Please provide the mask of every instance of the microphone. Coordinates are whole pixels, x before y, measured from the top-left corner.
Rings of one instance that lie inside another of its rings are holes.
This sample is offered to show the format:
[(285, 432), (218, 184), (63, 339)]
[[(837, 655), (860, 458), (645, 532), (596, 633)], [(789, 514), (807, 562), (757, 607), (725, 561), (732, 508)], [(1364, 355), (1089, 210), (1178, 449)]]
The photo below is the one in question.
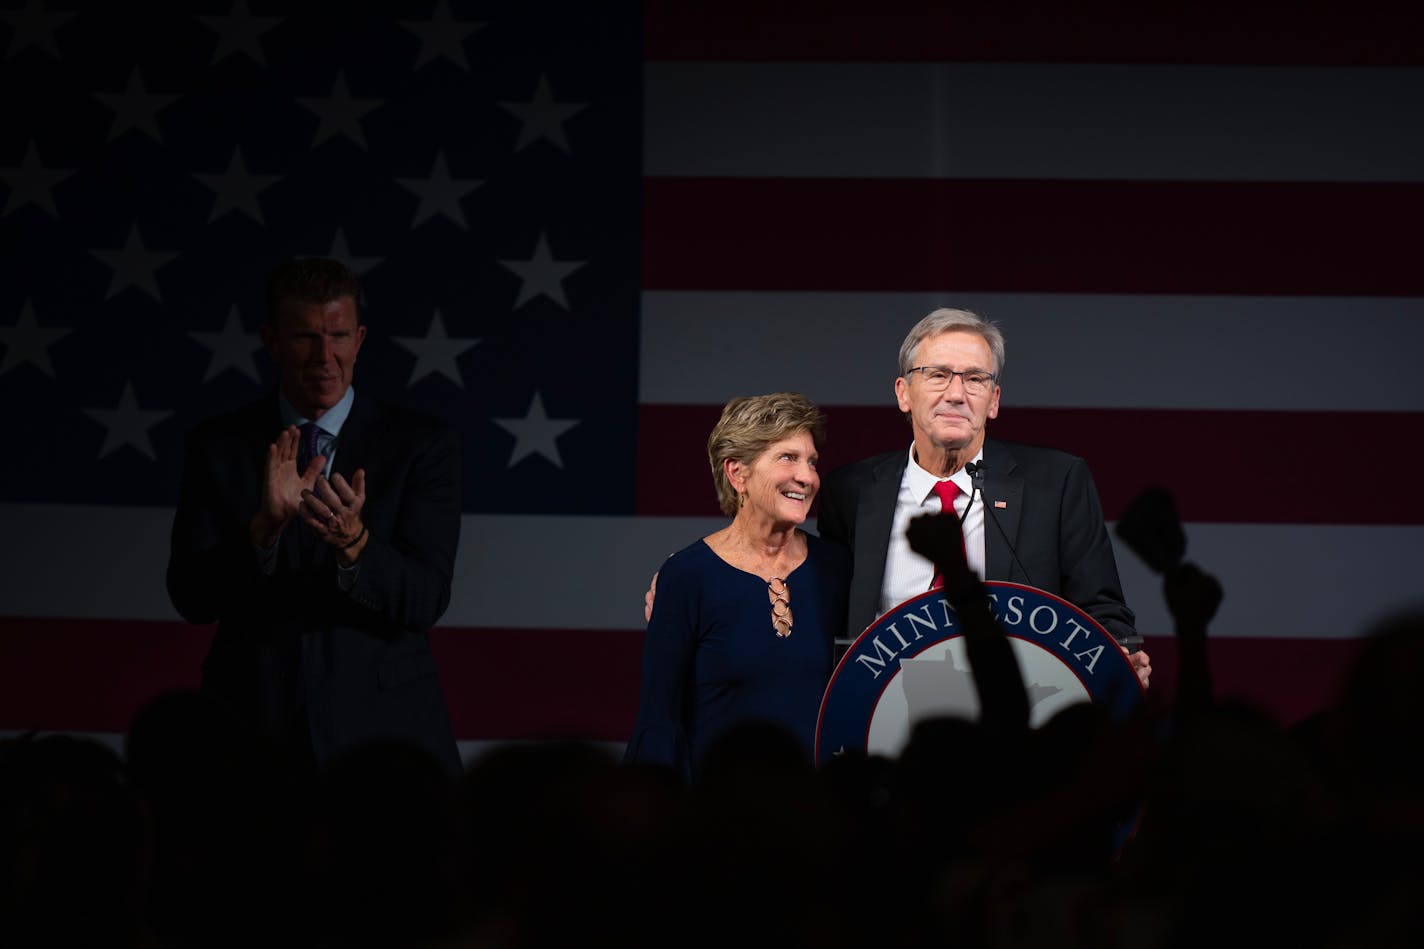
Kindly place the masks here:
[(964, 524), (973, 505), (976, 494), (982, 495), (982, 482), (980, 477), (976, 477), (977, 467), (972, 461), (965, 466), (965, 470), (971, 476), (971, 492), (964, 512), (959, 518), (959, 523), (962, 531)]
[[(1019, 559), (1012, 543), (990, 505), (981, 504), (989, 520), (992, 521), (1006, 545), (1013, 561), (1029, 586), (1037, 586)], [(983, 462), (976, 463), (970, 462), (965, 467), (971, 478), (975, 491), (983, 495), (983, 483), (987, 468)]]

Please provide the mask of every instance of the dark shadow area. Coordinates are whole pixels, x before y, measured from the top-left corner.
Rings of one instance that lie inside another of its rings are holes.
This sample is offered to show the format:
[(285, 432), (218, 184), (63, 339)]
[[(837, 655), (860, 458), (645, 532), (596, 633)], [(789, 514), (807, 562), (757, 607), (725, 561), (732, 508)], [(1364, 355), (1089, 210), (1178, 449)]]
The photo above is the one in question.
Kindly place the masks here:
[[(898, 757), (847, 753), (816, 769), (795, 737), (775, 726), (747, 723), (720, 736), (691, 784), (668, 768), (623, 763), (605, 746), (555, 741), (499, 746), (454, 776), (424, 748), (396, 742), (365, 743), (320, 766), (289, 758), (201, 693), (161, 696), (133, 721), (125, 759), (85, 739), (32, 735), (0, 743), (1, 911), (8, 945), (534, 947), (586, 944), (630, 946), (965, 946), (1184, 947), (1240, 941), (1325, 947), (1424, 945), (1418, 853), (1424, 844), (1424, 765), (1414, 748), (1424, 726), (1424, 611), (1379, 618), (1368, 630), (1330, 708), (1289, 729), (1256, 708), (1216, 700), (1209, 677), (1210, 623), (1224, 595), (1217, 580), (1179, 554), (1158, 558), (1182, 660), (1180, 684), (1170, 703), (1155, 695), (1122, 721), (1093, 705), (1070, 706), (1036, 728), (1027, 724), (1022, 682), (964, 561), (943, 563), (947, 592), (966, 631), (981, 715), (919, 720)], [(934, 549), (955, 525), (929, 522), (917, 528), (916, 547)], [(1288, 659), (1261, 675), (1290, 675)]]

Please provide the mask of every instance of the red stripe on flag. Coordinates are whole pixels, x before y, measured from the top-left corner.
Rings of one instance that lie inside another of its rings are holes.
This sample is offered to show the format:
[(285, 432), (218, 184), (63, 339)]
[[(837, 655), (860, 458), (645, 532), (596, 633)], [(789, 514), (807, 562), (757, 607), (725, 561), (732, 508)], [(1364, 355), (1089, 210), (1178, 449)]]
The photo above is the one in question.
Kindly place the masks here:
[(151, 698), (168, 691), (196, 688), (199, 682), (201, 664), (211, 643), (212, 629), (175, 622), (128, 620), (46, 619), (0, 616), (0, 727), (10, 730), (125, 732), (136, 714)]
[[(440, 628), (430, 634), (452, 720), (459, 740), (503, 740), (565, 738), (624, 742), (634, 724), (641, 668), (642, 631)], [(19, 731), (30, 730), (126, 733), (137, 712), (156, 695), (198, 687), (201, 664), (212, 640), (212, 628), (162, 621), (83, 620), (0, 617), (0, 729)]]
[(1163, 5), (1121, 0), (1105, 0), (1089, 5), (1037, 0), (1002, 3), (883, 0), (871, 7), (860, 0), (818, 0), (814, 3), (792, 4), (728, 0), (714, 4), (690, 4), (683, 0), (649, 0), (645, 5), (645, 55), (651, 60), (1059, 62), (1323, 65), (1424, 65), (1424, 33), (1416, 6), (1382, 0), (1223, 5), (1213, 8), (1195, 4)]
[(641, 675), (643, 634), (641, 630), (439, 629), (432, 632), (432, 647), (439, 662), (447, 703), (459, 740), (573, 739), (624, 742), (630, 736), (635, 720)]
[[(436, 629), (431, 637), (456, 735), (461, 740), (532, 740), (558, 738), (619, 742), (627, 739), (636, 713), (643, 637), (640, 630)], [(152, 698), (169, 691), (194, 688), (212, 630), (173, 622), (44, 620), (3, 618), (0, 629), (0, 728), (22, 730), (126, 733), (136, 713)], [(1333, 702), (1337, 683), (1360, 646), (1352, 639), (1211, 639), (1209, 649), (1217, 697), (1250, 701), (1289, 724)], [(1146, 645), (1154, 663), (1154, 688), (1170, 696), (1176, 677), (1175, 642), (1153, 637)], [(1260, 669), (1289, 667), (1290, 675), (1260, 676)]]
[[(1233, 637), (1208, 639), (1208, 658), (1214, 699), (1219, 702), (1238, 702), (1258, 708), (1286, 727), (1336, 705), (1344, 678), (1365, 642), (1360, 638), (1314, 639)], [(1151, 689), (1164, 697), (1176, 694), (1180, 667), (1176, 640), (1168, 638), (1147, 637), (1144, 647), (1152, 661)], [(1262, 670), (1289, 670), (1280, 674), (1263, 675)]]
[[(1086, 458), (1095, 479), (1107, 518), (1113, 520), (1150, 484), (1165, 488), (1174, 495), (1184, 521), (1254, 524), (1424, 525), (1424, 494), (1408, 489), (1402, 480), (1424, 467), (1424, 444), (1399, 433), (1424, 430), (1424, 413), (1233, 411), (1008, 407), (989, 427), (994, 437), (1058, 448)], [(643, 405), (639, 411), (637, 513), (666, 516), (719, 516), (706, 458), (706, 438), (720, 414), (720, 405)], [(893, 405), (884, 407), (822, 406), (828, 417), (828, 442), (822, 454), (821, 472), (878, 452), (909, 449), (910, 430)], [(1321, 445), (1323, 444), (1392, 445), (1391, 475), (1377, 474), (1371, 491), (1347, 480), (1337, 466), (1321, 462)], [(1227, 466), (1233, 477), (1203, 477), (1206, 465)]]
[(1424, 227), (1424, 184), (1382, 183), (1083, 181), (914, 179), (652, 178), (644, 180), (643, 287), (652, 290), (829, 291), (930, 291), (1401, 296), (1424, 295)]

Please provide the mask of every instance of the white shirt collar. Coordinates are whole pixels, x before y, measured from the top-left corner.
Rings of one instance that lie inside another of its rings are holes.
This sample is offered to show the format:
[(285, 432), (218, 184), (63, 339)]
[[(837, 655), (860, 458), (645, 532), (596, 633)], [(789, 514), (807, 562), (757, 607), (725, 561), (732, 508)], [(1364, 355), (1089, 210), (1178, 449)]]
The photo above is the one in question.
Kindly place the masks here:
[[(933, 494), (935, 484), (943, 479), (932, 474), (917, 463), (913, 442), (910, 447), (905, 480), (917, 501), (922, 504)], [(967, 495), (972, 491), (972, 481), (965, 467), (961, 468), (947, 479), (954, 482), (962, 494)], [(983, 456), (983, 445), (970, 461), (974, 463), (981, 463)]]

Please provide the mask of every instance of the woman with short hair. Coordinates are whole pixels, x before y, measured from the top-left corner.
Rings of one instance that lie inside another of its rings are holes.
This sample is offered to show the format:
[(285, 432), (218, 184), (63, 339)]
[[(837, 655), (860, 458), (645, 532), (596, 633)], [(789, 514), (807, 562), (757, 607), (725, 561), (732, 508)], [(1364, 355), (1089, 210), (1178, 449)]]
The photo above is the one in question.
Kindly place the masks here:
[(753, 723), (772, 724), (793, 735), (811, 762), (820, 703), (832, 669), (834, 636), (845, 627), (850, 563), (848, 552), (801, 530), (821, 483), (817, 468), (825, 427), (824, 416), (806, 397), (792, 392), (730, 400), (708, 439), (708, 457), (722, 510), (732, 518), (730, 524), (669, 557), (658, 572), (656, 597), (645, 638), (638, 718), (625, 752), (625, 761), (667, 765), (692, 782), (707, 747), (733, 726)]

